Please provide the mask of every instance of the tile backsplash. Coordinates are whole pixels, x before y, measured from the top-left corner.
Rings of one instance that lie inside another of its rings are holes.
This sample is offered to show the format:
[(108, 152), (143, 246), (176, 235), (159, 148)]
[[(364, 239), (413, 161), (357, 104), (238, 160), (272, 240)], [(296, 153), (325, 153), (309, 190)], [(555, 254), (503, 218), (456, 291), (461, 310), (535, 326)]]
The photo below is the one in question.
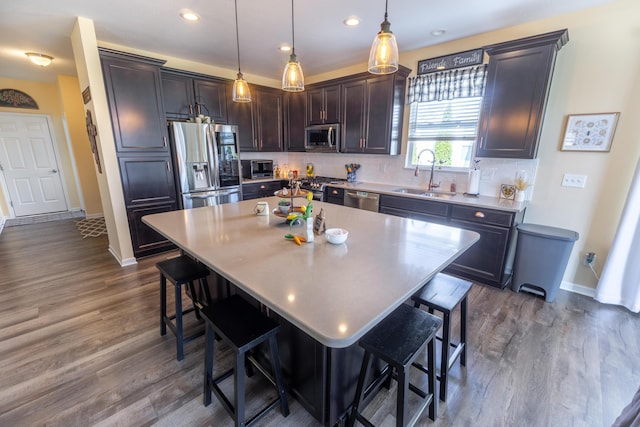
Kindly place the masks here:
[[(298, 170), (300, 175), (304, 175), (307, 163), (313, 163), (316, 175), (333, 177), (346, 179), (345, 163), (358, 163), (362, 166), (357, 172), (357, 180), (362, 181), (389, 184), (412, 187), (427, 187), (430, 169), (421, 167), (419, 177), (414, 176), (414, 169), (405, 167), (405, 155), (392, 156), (353, 154), (315, 153), (274, 153), (241, 153), (241, 159), (271, 159), (282, 168), (286, 165), (289, 170)], [(530, 200), (534, 187), (538, 163), (538, 159), (503, 159), (481, 158), (478, 167), (481, 171), (479, 191), (481, 195), (498, 197), (501, 184), (513, 184), (518, 171), (524, 171), (530, 184), (525, 193), (526, 200)], [(440, 171), (436, 168), (433, 181), (440, 183), (440, 190), (449, 191), (451, 183), (455, 181), (456, 185), (456, 192), (461, 193), (467, 191), (468, 172)]]

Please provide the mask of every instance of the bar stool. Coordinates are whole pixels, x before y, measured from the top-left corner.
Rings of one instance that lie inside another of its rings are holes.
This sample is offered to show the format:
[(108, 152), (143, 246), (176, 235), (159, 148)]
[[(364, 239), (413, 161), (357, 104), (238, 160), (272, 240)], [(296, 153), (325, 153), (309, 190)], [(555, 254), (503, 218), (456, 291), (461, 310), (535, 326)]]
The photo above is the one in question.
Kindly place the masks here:
[[(438, 377), (440, 384), (440, 400), (446, 401), (448, 377), (448, 371), (459, 357), (461, 366), (466, 366), (467, 297), (473, 283), (445, 274), (439, 273), (418, 292), (412, 296), (414, 307), (418, 308), (422, 305), (427, 306), (429, 314), (433, 314), (435, 310), (443, 313), (443, 330), (442, 337), (437, 337), (442, 343), (440, 370)], [(451, 313), (460, 304), (460, 341), (456, 343), (451, 342)], [(451, 348), (455, 349), (453, 353), (449, 353)]]
[[(287, 417), (289, 413), (288, 402), (283, 380), (276, 338), (280, 327), (276, 321), (268, 317), (238, 295), (233, 295), (202, 309), (202, 314), (205, 319), (206, 329), (204, 390), (204, 405), (208, 406), (211, 402), (211, 392), (215, 393), (225, 409), (235, 421), (235, 426), (249, 426), (256, 422), (272, 409), (279, 405), (283, 416)], [(275, 386), (278, 396), (270, 403), (251, 418), (245, 419), (245, 368), (248, 373), (252, 372), (251, 364), (259, 371)], [(235, 366), (213, 379), (212, 375), (214, 366), (214, 344), (217, 335), (235, 351)], [(265, 341), (269, 343), (269, 356), (273, 375), (269, 374), (253, 357), (249, 352), (254, 348)], [(230, 402), (218, 385), (234, 373), (234, 402)], [(250, 363), (245, 366), (245, 360)]]
[[(183, 348), (184, 344), (204, 334), (204, 331), (199, 331), (188, 337), (184, 337), (183, 324), (183, 315), (195, 311), (196, 318), (200, 320), (200, 311), (204, 304), (211, 304), (211, 298), (206, 279), (210, 271), (204, 266), (187, 256), (181, 255), (155, 264), (160, 273), (160, 332), (163, 337), (166, 333), (167, 325), (176, 337), (177, 355), (177, 361), (183, 360), (184, 356)], [(175, 315), (167, 316), (167, 280), (174, 284), (175, 304)], [(192, 307), (183, 310), (182, 303), (182, 288), (184, 284), (188, 290), (187, 294), (191, 299), (193, 303)], [(200, 294), (204, 301), (203, 303), (195, 291), (194, 281), (200, 281)]]
[[(437, 416), (437, 400), (435, 396), (435, 351), (434, 338), (442, 323), (442, 319), (408, 305), (403, 304), (393, 312), (360, 339), (359, 344), (365, 351), (358, 381), (354, 402), (348, 422), (348, 426), (353, 426), (357, 420), (368, 426), (373, 426), (360, 412), (361, 404), (373, 397), (371, 393), (377, 390), (384, 381), (388, 385), (395, 370), (397, 383), (396, 426), (413, 425), (427, 406), (429, 407), (429, 418), (434, 421)], [(421, 352), (427, 346), (428, 364), (428, 393), (409, 383), (409, 375), (410, 367)], [(378, 357), (388, 364), (365, 390), (364, 385), (369, 367), (371, 356)], [(415, 415), (407, 422), (408, 412), (407, 403), (409, 390), (413, 391), (423, 399), (420, 407)]]

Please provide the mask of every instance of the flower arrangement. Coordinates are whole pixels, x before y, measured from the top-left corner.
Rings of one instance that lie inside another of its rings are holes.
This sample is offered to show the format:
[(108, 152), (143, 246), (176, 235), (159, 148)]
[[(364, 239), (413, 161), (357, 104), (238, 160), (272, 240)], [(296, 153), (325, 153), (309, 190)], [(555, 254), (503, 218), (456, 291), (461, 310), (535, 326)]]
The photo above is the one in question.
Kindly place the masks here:
[(521, 192), (525, 190), (529, 185), (529, 184), (525, 178), (521, 177), (517, 177), (515, 181), (514, 185), (516, 189), (517, 190)]
[(296, 219), (301, 219), (307, 221), (310, 217), (312, 212), (313, 204), (312, 206), (313, 192), (309, 191), (306, 197), (308, 202), (306, 206), (304, 205), (300, 206), (300, 212), (296, 212), (288, 214), (287, 220), (290, 221), (290, 227), (294, 223)]

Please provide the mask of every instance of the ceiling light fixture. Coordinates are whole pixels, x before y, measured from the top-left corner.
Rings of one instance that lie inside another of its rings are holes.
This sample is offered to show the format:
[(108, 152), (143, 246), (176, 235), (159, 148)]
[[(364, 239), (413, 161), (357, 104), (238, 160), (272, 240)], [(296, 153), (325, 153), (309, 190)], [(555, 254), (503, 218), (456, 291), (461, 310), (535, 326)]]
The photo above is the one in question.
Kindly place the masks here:
[(278, 49), (282, 52), (290, 52), (291, 50), (291, 46), (287, 45), (288, 44), (284, 44), (278, 47)]
[(441, 30), (435, 30), (431, 31), (431, 35), (436, 37), (444, 35), (446, 32), (446, 30), (439, 29)]
[(25, 55), (35, 64), (40, 66), (45, 67), (50, 65), (54, 58), (51, 56), (39, 53), (31, 52), (26, 52)]
[(347, 26), (352, 27), (356, 26), (360, 24), (360, 19), (354, 16), (352, 16), (347, 18), (342, 22)]
[(188, 21), (198, 21), (200, 20), (200, 16), (194, 12), (190, 10), (185, 9), (180, 12), (180, 16), (184, 19)]
[(373, 74), (390, 74), (398, 71), (398, 49), (396, 40), (394, 35), (390, 30), (390, 24), (387, 19), (388, 15), (387, 12), (388, 0), (385, 0), (385, 11), (384, 20), (381, 24), (381, 28), (373, 42), (370, 52), (368, 64), (368, 71)]
[(236, 28), (237, 48), (238, 70), (237, 78), (234, 82), (232, 93), (232, 99), (234, 102), (238, 102), (242, 103), (251, 102), (251, 95), (249, 87), (247, 82), (243, 79), (243, 75), (241, 71), (240, 62), (239, 34), (238, 25), (237, 0), (235, 0), (235, 18)]
[(304, 90), (304, 78), (301, 66), (297, 59), (295, 52), (295, 42), (294, 19), (294, 9), (293, 0), (292, 1), (292, 44), (292, 48), (289, 60), (285, 67), (282, 80), (282, 90), (290, 92), (299, 92)]

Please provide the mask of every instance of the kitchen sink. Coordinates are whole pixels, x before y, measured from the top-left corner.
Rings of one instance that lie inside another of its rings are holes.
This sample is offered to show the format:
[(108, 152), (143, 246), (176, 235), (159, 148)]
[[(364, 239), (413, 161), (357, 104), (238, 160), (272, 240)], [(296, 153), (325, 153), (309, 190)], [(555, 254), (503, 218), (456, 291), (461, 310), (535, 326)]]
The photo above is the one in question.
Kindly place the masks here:
[(399, 188), (391, 191), (398, 193), (417, 195), (426, 197), (441, 198), (450, 198), (455, 196), (456, 192), (432, 191), (425, 191), (424, 189), (406, 188)]

